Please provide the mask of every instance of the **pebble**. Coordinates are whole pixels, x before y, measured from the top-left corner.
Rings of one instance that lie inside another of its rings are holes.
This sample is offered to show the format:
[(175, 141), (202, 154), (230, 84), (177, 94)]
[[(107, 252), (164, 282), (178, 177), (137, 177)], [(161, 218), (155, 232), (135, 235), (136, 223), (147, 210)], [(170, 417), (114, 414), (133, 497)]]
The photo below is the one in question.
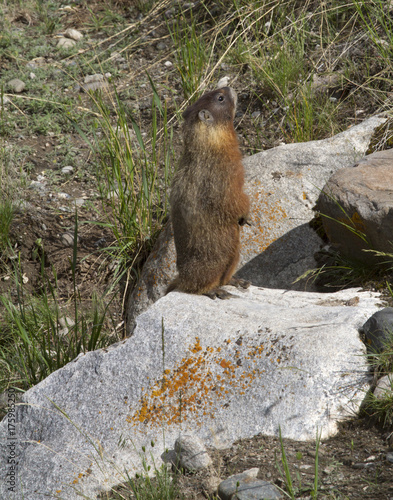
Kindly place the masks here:
[(105, 80), (105, 79), (104, 75), (100, 74), (95, 74), (91, 75), (86, 75), (84, 79), (84, 83), (88, 84), (89, 83), (96, 82), (100, 82)]
[(80, 88), (86, 92), (89, 91), (93, 91), (98, 89), (107, 87), (109, 83), (105, 80), (107, 75), (112, 76), (108, 72), (105, 76), (101, 74), (87, 75), (84, 80), (84, 85)]
[[(67, 232), (60, 235), (60, 239), (63, 246), (68, 247), (73, 247), (74, 243), (74, 234), (70, 232)], [(79, 237), (78, 235), (77, 242), (78, 244), (79, 242)]]
[(29, 188), (32, 189), (33, 189), (42, 193), (46, 190), (46, 188), (44, 184), (38, 181), (31, 181)]
[(13, 92), (19, 93), (23, 91), (26, 85), (23, 81), (17, 78), (10, 80), (7, 85)]
[(30, 72), (29, 75), (30, 79), (35, 79), (36, 78), (36, 74), (32, 72)]
[(99, 90), (97, 89), (109, 87), (108, 86), (108, 83), (104, 81), (101, 82), (97, 81), (96, 82), (92, 82), (84, 85), (81, 87), (81, 90), (86, 91), (84, 92)]
[(388, 452), (386, 455), (386, 460), (391, 463), (393, 463), (393, 452)]
[(167, 10), (166, 12), (165, 10), (165, 15), (168, 19), (169, 18), (173, 17), (176, 13), (176, 9), (177, 8), (173, 7), (172, 8)]
[(83, 206), (85, 203), (85, 199), (83, 198), (76, 198), (75, 201), (75, 205), (78, 206)]
[(197, 436), (191, 435), (183, 435), (175, 441), (175, 451), (177, 455), (177, 461), (181, 468), (191, 471), (196, 471), (207, 467), (212, 464), (212, 460), (208, 454), (203, 442)]
[(234, 475), (221, 482), (218, 489), (218, 495), (221, 500), (231, 500), (235, 498), (238, 500), (259, 500), (282, 499), (283, 495), (279, 491), (276, 486), (268, 482), (256, 478), (258, 471), (257, 467), (239, 474)]
[(66, 166), (61, 169), (61, 173), (66, 174), (64, 175), (69, 175), (73, 173), (73, 169), (74, 170), (72, 166)]
[(166, 61), (164, 64), (167, 68), (172, 67), (173, 65), (171, 61)]
[(386, 375), (384, 376), (378, 380), (377, 385), (374, 391), (374, 396), (379, 400), (383, 400), (388, 398), (392, 398), (393, 390), (393, 376), (391, 375)]
[(226, 76), (222, 77), (222, 79), (221, 77), (216, 86), (217, 89), (228, 86), (230, 79), (230, 77)]
[(94, 245), (96, 248), (100, 248), (105, 246), (106, 244), (106, 239), (107, 238), (103, 237), (101, 238), (94, 243)]
[(64, 35), (68, 38), (78, 41), (83, 38), (83, 34), (77, 30), (72, 28), (68, 28), (64, 33)]
[(72, 197), (68, 194), (63, 192), (61, 192), (57, 194), (57, 197), (60, 199), (69, 199)]
[(59, 325), (63, 328), (70, 326), (71, 327), (75, 325), (75, 323), (70, 317), (64, 316), (65, 317), (60, 317), (58, 320)]
[(220, 482), (221, 484), (221, 480), (219, 477), (215, 476), (209, 476), (203, 483), (203, 488), (206, 493), (210, 496), (216, 495)]
[(255, 119), (256, 118), (260, 117), (261, 113), (260, 111), (254, 111), (251, 116), (251, 117)]
[(66, 48), (64, 49), (70, 48), (75, 46), (76, 44), (75, 40), (73, 40), (69, 38), (64, 37), (60, 37), (57, 44), (57, 47)]
[(166, 44), (163, 42), (158, 42), (156, 46), (157, 50), (166, 50), (167, 48)]
[(351, 466), (355, 469), (366, 469), (374, 466), (376, 464), (370, 463), (355, 463)]

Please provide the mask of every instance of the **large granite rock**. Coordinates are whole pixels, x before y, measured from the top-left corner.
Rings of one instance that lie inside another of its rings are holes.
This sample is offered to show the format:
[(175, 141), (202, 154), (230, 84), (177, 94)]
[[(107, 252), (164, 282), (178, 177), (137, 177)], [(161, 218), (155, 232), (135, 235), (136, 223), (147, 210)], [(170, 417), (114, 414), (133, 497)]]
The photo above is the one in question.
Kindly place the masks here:
[[(330, 241), (337, 246), (342, 254), (369, 264), (377, 263), (375, 253), (363, 251), (372, 249), (380, 252), (393, 253), (393, 149), (377, 152), (365, 157), (353, 166), (340, 170), (332, 176), (326, 184), (318, 200), (316, 208), (322, 215), (323, 224)], [(387, 257), (382, 257), (382, 262)]]
[[(312, 209), (323, 187), (332, 174), (342, 168), (351, 166), (365, 155), (374, 130), (387, 120), (376, 116), (329, 139), (304, 143), (288, 144), (265, 151), (244, 159), (246, 174), (246, 188), (252, 203), (251, 216), (252, 226), (243, 228), (241, 238), (242, 252), (238, 275), (251, 281), (254, 285), (275, 288), (307, 290), (313, 290), (311, 283), (293, 282), (307, 270), (317, 267), (313, 254), (320, 249), (321, 240), (309, 226), (309, 222), (314, 216)], [(168, 284), (176, 274), (176, 257), (170, 223), (168, 224), (158, 241), (143, 270), (141, 278), (134, 291), (130, 294), (126, 308), (126, 322), (128, 335), (133, 331), (135, 317), (164, 294)]]
[[(277, 434), (280, 425), (284, 437), (305, 440), (314, 440), (318, 429), (323, 439), (336, 434), (339, 420), (356, 414), (370, 382), (364, 344), (359, 340), (358, 328), (377, 310), (378, 296), (370, 292), (351, 290), (330, 294), (251, 288), (243, 292), (227, 287), (238, 297), (223, 301), (173, 292), (155, 303), (150, 309), (137, 318), (134, 335), (126, 341), (111, 347), (82, 355), (25, 393), (22, 404), (16, 406), (15, 416), (17, 424), (12, 437), (10, 423), (6, 417), (0, 425), (0, 498), (39, 500), (50, 498), (76, 499), (80, 493), (94, 499), (98, 492), (124, 480), (126, 476), (142, 470), (142, 446), (146, 447), (146, 461), (153, 457), (158, 465), (165, 448), (171, 448), (180, 434), (195, 435), (210, 447), (226, 447), (236, 440), (262, 433), (266, 435)], [(15, 492), (9, 491), (10, 452), (16, 453), (17, 466)]]

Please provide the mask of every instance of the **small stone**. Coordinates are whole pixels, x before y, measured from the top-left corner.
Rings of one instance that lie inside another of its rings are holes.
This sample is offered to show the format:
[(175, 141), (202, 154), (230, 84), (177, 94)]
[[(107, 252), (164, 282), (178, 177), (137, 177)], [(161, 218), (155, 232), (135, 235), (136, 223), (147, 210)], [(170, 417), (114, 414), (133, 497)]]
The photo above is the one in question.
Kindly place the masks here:
[(95, 74), (91, 75), (87, 75), (84, 79), (84, 83), (87, 84), (94, 82), (100, 82), (105, 80), (105, 76), (101, 74)]
[(10, 80), (7, 85), (13, 92), (19, 93), (23, 91), (26, 85), (23, 81), (17, 78)]
[(85, 92), (99, 90), (97, 89), (108, 87), (108, 83), (106, 80), (104, 75), (100, 74), (95, 74), (93, 75), (87, 75), (84, 80), (84, 85), (82, 85), (81, 90), (84, 90)]
[(31, 181), (29, 188), (30, 189), (34, 189), (32, 190), (38, 191), (43, 193), (46, 189), (45, 185), (43, 183), (36, 181)]
[[(63, 233), (60, 237), (61, 243), (66, 247), (73, 247), (74, 245), (74, 234), (70, 232), (65, 232), (67, 233)], [(77, 241), (79, 244), (79, 237), (78, 235)]]
[(108, 83), (106, 82), (93, 82), (83, 86), (82, 88), (85, 92), (90, 91), (94, 91), (99, 89), (108, 87)]
[(374, 391), (374, 395), (378, 400), (382, 400), (388, 398), (392, 398), (393, 386), (393, 375), (386, 375), (384, 376), (378, 380), (377, 385)]
[(230, 77), (226, 76), (224, 77), (222, 77), (218, 82), (216, 87), (217, 89), (228, 86), (230, 79)]
[(246, 473), (237, 474), (230, 477), (220, 483), (218, 490), (218, 495), (221, 500), (262, 500), (281, 499), (284, 497), (277, 488), (271, 483), (247, 475), (248, 471), (244, 472)]
[(69, 175), (73, 173), (73, 169), (74, 170), (72, 166), (66, 166), (62, 168), (61, 171), (62, 174)]
[(213, 463), (202, 441), (198, 437), (190, 435), (182, 435), (175, 443), (175, 450), (177, 454), (178, 465), (183, 468), (189, 471), (196, 471), (207, 467)]
[(173, 66), (172, 62), (171, 61), (167, 61), (163, 64), (168, 68), (169, 68)]
[(29, 75), (30, 79), (35, 79), (36, 78), (36, 74), (32, 72), (30, 72)]
[(68, 199), (72, 197), (70, 195), (66, 193), (61, 192), (57, 194), (57, 197), (60, 199)]
[(57, 47), (67, 49), (75, 46), (76, 44), (77, 43), (73, 40), (68, 38), (62, 37), (58, 39)]
[(70, 317), (64, 316), (65, 317), (60, 317), (58, 320), (59, 325), (63, 328), (68, 327), (72, 327), (76, 324), (75, 323)]
[(354, 463), (352, 466), (352, 468), (357, 469), (366, 469), (371, 467), (375, 465), (372, 463)]
[(254, 111), (251, 116), (251, 117), (255, 119), (259, 117), (261, 114), (261, 112), (259, 111)]
[(167, 47), (165, 43), (161, 42), (159, 42), (159, 44), (158, 42), (156, 46), (157, 50), (163, 51), (161, 50), (166, 50)]
[(386, 460), (391, 463), (393, 463), (393, 453), (391, 452), (390, 452), (386, 454)]
[(203, 483), (202, 485), (204, 490), (209, 497), (210, 497), (217, 494), (218, 488), (221, 482), (220, 478), (216, 476), (209, 476)]
[(64, 33), (64, 34), (66, 37), (76, 41), (79, 41), (82, 37), (83, 39), (83, 34), (77, 30), (72, 28), (68, 28)]
[(169, 18), (173, 17), (176, 13), (176, 9), (177, 8), (173, 7), (172, 8), (165, 11), (165, 15), (168, 19)]
[(42, 67), (42, 66), (46, 65), (46, 59), (43, 57), (37, 57), (27, 63), (26, 66), (27, 67), (34, 69), (38, 67)]
[(79, 207), (84, 205), (85, 203), (85, 199), (83, 198), (76, 198), (75, 201), (75, 205)]

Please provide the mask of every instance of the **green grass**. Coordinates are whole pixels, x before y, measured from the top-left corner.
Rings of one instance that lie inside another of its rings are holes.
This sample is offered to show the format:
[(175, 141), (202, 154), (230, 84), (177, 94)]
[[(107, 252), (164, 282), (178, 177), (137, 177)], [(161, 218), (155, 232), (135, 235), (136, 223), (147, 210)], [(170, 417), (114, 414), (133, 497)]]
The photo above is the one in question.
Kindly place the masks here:
[(168, 28), (173, 42), (176, 48), (175, 52), (176, 68), (180, 76), (184, 97), (187, 99), (192, 98), (197, 99), (203, 92), (203, 85), (206, 81), (213, 55), (214, 45), (208, 42), (204, 36), (201, 36), (200, 28), (191, 16), (191, 23), (181, 14), (171, 26), (168, 23)]
[(73, 294), (71, 301), (73, 319), (62, 324), (61, 318), (65, 317), (64, 311), (70, 309), (58, 299), (56, 288), (56, 273), (51, 280), (44, 266), (44, 247), (37, 248), (37, 258), (41, 253), (41, 296), (26, 295), (23, 288), (23, 276), (19, 265), (14, 270), (17, 304), (7, 295), (0, 295), (0, 301), (5, 314), (0, 324), (0, 391), (12, 386), (25, 390), (35, 385), (52, 373), (74, 359), (80, 354), (112, 344), (117, 339), (111, 332), (108, 315), (109, 299), (105, 300), (105, 296), (99, 298), (93, 295), (90, 309), (84, 306), (79, 296), (76, 283), (77, 249), (77, 234), (78, 226), (76, 214), (73, 253), (70, 263), (73, 286)]
[[(171, 473), (168, 469), (167, 464), (163, 463), (158, 466), (155, 461), (152, 454), (150, 460), (146, 459), (148, 455), (145, 447), (142, 447), (142, 453), (140, 454), (142, 467), (142, 473), (136, 474), (135, 478), (131, 478), (126, 471), (127, 483), (122, 486), (132, 491), (135, 500), (169, 500), (179, 498), (178, 478), (179, 472), (175, 473)], [(111, 496), (115, 500), (123, 497)], [(154, 442), (151, 442), (151, 447), (154, 448)], [(152, 466), (147, 462), (152, 462)]]
[(25, 176), (23, 171), (23, 167), (29, 148), (15, 148), (4, 146), (0, 146), (0, 265), (5, 263), (7, 257), (11, 252), (10, 230), (17, 206), (17, 201), (25, 185)]
[[(279, 437), (281, 452), (281, 463), (283, 470), (277, 460), (276, 462), (276, 466), (285, 483), (286, 490), (281, 490), (286, 496), (294, 500), (299, 497), (298, 495), (306, 492), (314, 499), (318, 499), (319, 473), (318, 467), (319, 463), (319, 448), (321, 440), (321, 436), (317, 433), (316, 437), (314, 471), (314, 480), (313, 484), (307, 485), (302, 485), (300, 474), (296, 471), (296, 484), (291, 474), (290, 469), (290, 465), (287, 458), (281, 431), (281, 427), (279, 427)], [(301, 460), (301, 453), (297, 453), (297, 459)]]
[(82, 132), (76, 123), (76, 127), (89, 144), (96, 160), (96, 173), (102, 201), (102, 211), (104, 219), (100, 224), (111, 229), (117, 243), (107, 250), (124, 263), (134, 261), (150, 250), (167, 217), (169, 202), (168, 191), (174, 164), (173, 158), (174, 154), (172, 145), (173, 131), (169, 123), (166, 106), (162, 104), (152, 81), (153, 96), (151, 113), (152, 120), (149, 132), (143, 135), (140, 127), (130, 110), (124, 106), (116, 92), (112, 96), (112, 101), (109, 105), (101, 94), (91, 95), (96, 111), (95, 133), (91, 142)]

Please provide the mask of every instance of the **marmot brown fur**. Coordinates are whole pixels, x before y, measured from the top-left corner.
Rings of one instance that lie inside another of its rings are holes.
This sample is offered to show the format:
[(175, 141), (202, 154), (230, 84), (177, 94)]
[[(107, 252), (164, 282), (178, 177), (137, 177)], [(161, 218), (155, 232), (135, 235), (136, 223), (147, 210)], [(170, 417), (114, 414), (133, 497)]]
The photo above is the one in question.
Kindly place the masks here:
[(178, 277), (168, 286), (167, 293), (173, 290), (224, 298), (232, 295), (218, 287), (228, 284), (244, 287), (250, 285), (246, 281), (232, 277), (239, 260), (239, 226), (247, 222), (249, 207), (249, 198), (243, 191), (244, 179), (244, 171), (241, 154), (233, 124), (237, 99), (236, 93), (232, 88), (224, 87), (205, 94), (184, 112), (184, 149), (173, 181), (171, 195), (171, 214), (177, 258)]

